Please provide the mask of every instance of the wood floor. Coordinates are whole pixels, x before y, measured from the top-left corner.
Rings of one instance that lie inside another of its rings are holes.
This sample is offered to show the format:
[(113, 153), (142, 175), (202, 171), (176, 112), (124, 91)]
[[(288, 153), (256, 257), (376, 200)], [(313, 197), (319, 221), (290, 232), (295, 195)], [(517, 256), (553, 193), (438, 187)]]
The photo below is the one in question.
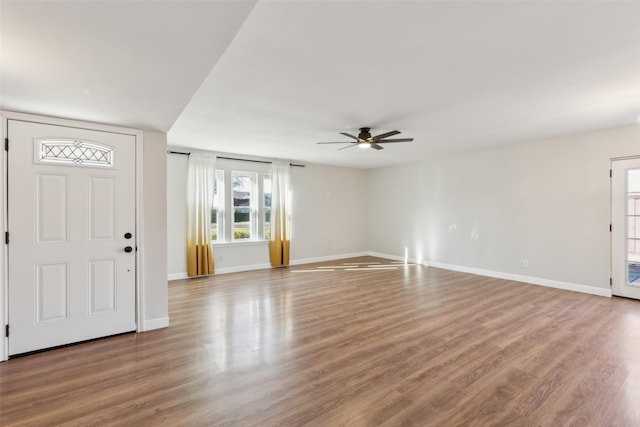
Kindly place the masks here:
[(640, 301), (600, 297), (419, 266), (388, 265), (389, 261), (373, 258), (360, 258), (336, 262), (216, 276), (212, 278), (169, 283), (171, 326), (167, 329), (110, 338), (0, 363), (0, 426), (80, 425), (169, 426), (253, 425), (258, 426), (366, 426), (381, 425), (452, 426), (574, 426), (639, 426), (640, 418)]

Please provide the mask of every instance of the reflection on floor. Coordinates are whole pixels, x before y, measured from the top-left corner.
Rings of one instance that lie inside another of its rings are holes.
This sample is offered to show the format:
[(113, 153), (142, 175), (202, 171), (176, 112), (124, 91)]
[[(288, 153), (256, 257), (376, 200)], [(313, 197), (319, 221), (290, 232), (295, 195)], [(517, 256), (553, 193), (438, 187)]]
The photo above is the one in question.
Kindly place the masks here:
[(397, 270), (397, 269), (416, 265), (402, 261), (387, 261), (385, 262), (348, 262), (338, 263), (335, 265), (325, 265), (319, 266), (313, 269), (293, 269), (289, 270), (290, 273), (305, 273), (326, 272), (330, 272), (338, 270), (349, 271), (368, 271), (391, 270)]

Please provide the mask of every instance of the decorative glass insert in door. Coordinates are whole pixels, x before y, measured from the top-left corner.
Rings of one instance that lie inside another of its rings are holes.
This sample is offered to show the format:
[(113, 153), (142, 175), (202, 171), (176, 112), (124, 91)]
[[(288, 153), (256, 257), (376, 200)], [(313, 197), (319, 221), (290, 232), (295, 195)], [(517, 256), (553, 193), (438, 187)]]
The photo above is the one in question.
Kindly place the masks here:
[(112, 168), (114, 164), (113, 148), (92, 142), (73, 139), (55, 138), (57, 139), (37, 139), (36, 156), (37, 163), (49, 163), (65, 165), (87, 166)]
[(627, 283), (636, 286), (640, 286), (640, 169), (629, 169), (626, 176), (627, 186), (627, 192), (626, 196), (627, 202)]

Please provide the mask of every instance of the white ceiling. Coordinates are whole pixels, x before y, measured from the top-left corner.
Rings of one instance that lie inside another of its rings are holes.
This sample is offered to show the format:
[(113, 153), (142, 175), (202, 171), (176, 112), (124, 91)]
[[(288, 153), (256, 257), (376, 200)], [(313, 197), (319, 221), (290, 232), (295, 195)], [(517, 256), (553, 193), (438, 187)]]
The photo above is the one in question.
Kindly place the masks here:
[(0, 0), (0, 107), (8, 110), (157, 130), (168, 131), (205, 78), (223, 54), (255, 4), (255, 1), (81, 1), (46, 1)]
[[(168, 131), (170, 145), (249, 155), (367, 168), (413, 161), (437, 154), (631, 124), (640, 119), (640, 1), (571, 2), (535, 1), (502, 2), (360, 1), (234, 1), (16, 2), (4, 0), (1, 4), (2, 22), (1, 108)], [(319, 141), (347, 141), (338, 132), (356, 133), (361, 126), (371, 126), (373, 134), (399, 129), (402, 137), (415, 137), (414, 142), (387, 145), (384, 150), (337, 149), (342, 145), (315, 145)]]

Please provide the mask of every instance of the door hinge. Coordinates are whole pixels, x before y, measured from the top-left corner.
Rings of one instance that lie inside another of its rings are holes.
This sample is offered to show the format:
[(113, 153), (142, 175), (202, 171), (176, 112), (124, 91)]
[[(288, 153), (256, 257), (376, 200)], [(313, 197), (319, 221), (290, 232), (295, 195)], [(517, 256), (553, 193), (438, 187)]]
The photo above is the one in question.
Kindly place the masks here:
[(610, 287), (612, 287), (613, 283), (611, 276), (610, 279)]
[(611, 179), (612, 175), (612, 169), (610, 169), (610, 175), (609, 175)]
[(9, 231), (5, 232), (5, 244), (9, 244), (9, 232), (7, 232)]
[(7, 138), (5, 138), (5, 151), (8, 151), (9, 149), (9, 139)]
[(8, 339), (9, 335), (9, 324), (6, 324), (5, 327), (5, 337), (7, 337)]
[(610, 224), (609, 231), (612, 232), (612, 224)]

